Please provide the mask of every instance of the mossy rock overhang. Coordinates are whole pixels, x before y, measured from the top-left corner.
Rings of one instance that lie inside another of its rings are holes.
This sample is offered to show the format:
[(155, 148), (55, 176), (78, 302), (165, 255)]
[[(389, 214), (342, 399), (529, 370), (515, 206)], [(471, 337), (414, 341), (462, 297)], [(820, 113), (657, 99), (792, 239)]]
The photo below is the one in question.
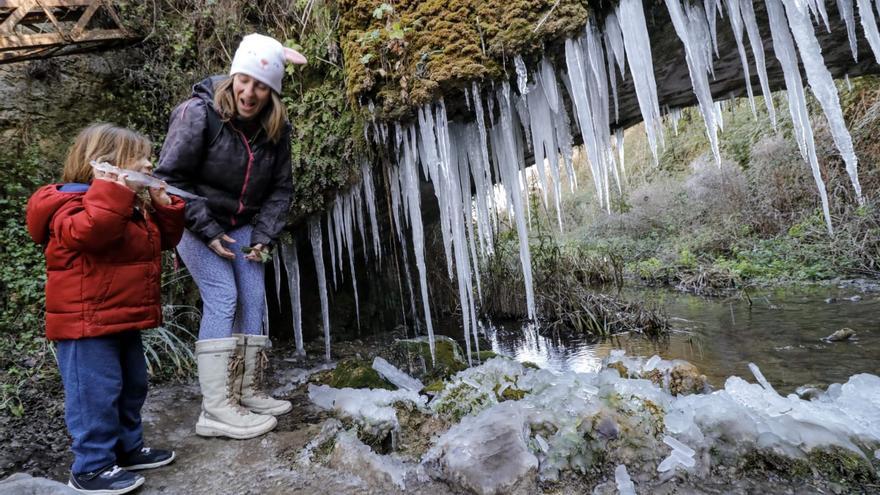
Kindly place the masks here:
[[(346, 95), (355, 107), (375, 106), (371, 118), (388, 121), (412, 121), (416, 108), (444, 98), (450, 120), (471, 120), (463, 94), (476, 81), (485, 89), (504, 81), (515, 81), (514, 55), (521, 55), (531, 71), (547, 55), (559, 71), (565, 71), (564, 39), (582, 34), (588, 20), (604, 28), (605, 18), (617, 5), (619, 1), (529, 0), (433, 0), (425, 1), (405, 0), (394, 4), (373, 0), (342, 0), (338, 3), (340, 12), (340, 39), (345, 65)], [(683, 44), (676, 34), (664, 2), (643, 0), (660, 107), (690, 107), (697, 103), (687, 66)], [(861, 33), (858, 45), (858, 63), (854, 62), (848, 43), (846, 25), (832, 6), (829, 10), (830, 32), (822, 26), (815, 29), (826, 66), (834, 78), (853, 77), (880, 71), (868, 44)], [(734, 35), (725, 11), (717, 20), (718, 57), (713, 60), (714, 78), (710, 78), (710, 90), (715, 100), (746, 95), (746, 87)], [(642, 120), (627, 58), (626, 76), (617, 78), (619, 100), (616, 127), (628, 127)], [(755, 13), (764, 44), (770, 91), (784, 89), (784, 75), (770, 45), (769, 23), (764, 2), (754, 2)], [(758, 77), (753, 73), (750, 82), (756, 95), (762, 94)], [(577, 142), (580, 133), (572, 133)]]
[(557, 49), (548, 49), (583, 31), (591, 9), (586, 1), (564, 0), (406, 0), (392, 4), (373, 0), (340, 0), (339, 5), (341, 42), (346, 68), (345, 82), (348, 96), (354, 104), (365, 106), (370, 102), (376, 104), (376, 117), (386, 120), (405, 119), (417, 107), (437, 100), (446, 94), (460, 94), (475, 81), (495, 81), (514, 74), (513, 55), (522, 55), (527, 62), (537, 62), (544, 53), (560, 53)]

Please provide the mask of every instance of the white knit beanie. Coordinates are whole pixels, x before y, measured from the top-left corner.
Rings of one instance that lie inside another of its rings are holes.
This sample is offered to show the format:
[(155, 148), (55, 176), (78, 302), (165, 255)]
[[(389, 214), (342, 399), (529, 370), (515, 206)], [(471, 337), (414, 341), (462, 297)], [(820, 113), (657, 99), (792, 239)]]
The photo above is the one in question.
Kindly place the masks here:
[(285, 72), (284, 67), (285, 63), (305, 64), (307, 59), (294, 50), (285, 47), (278, 41), (270, 37), (258, 34), (251, 34), (244, 37), (235, 53), (230, 70), (230, 75), (241, 73), (252, 77), (267, 85), (277, 93), (281, 94), (282, 80)]

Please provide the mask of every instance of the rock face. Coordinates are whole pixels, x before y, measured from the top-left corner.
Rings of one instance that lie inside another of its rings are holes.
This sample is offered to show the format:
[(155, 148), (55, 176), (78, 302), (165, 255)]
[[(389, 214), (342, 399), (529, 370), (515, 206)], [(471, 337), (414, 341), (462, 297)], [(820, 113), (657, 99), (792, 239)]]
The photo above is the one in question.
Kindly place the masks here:
[(531, 493), (537, 481), (538, 460), (531, 452), (526, 443), (529, 433), (522, 409), (510, 403), (503, 403), (474, 417), (468, 417), (444, 434), (426, 456), (423, 465), (432, 476), (457, 485), (463, 489), (482, 495)]
[(429, 383), (434, 380), (448, 377), (467, 368), (467, 363), (460, 347), (456, 341), (449, 337), (437, 335), (435, 339), (435, 359), (432, 363), (428, 339), (426, 337), (398, 340), (385, 351), (381, 353), (382, 357), (397, 368), (424, 383)]
[(126, 126), (128, 118), (124, 109), (126, 101), (116, 96), (121, 92), (120, 76), (129, 64), (133, 63), (131, 54), (124, 50), (114, 50), (102, 53), (66, 56), (52, 59), (29, 61), (0, 66), (0, 136), (0, 145), (8, 146), (22, 140), (34, 143), (45, 157), (52, 161), (61, 161), (68, 146), (80, 128), (97, 121), (107, 121)]
[(0, 481), (0, 493), (7, 495), (75, 495), (78, 493), (64, 484), (44, 478), (35, 478), (25, 473), (16, 473)]

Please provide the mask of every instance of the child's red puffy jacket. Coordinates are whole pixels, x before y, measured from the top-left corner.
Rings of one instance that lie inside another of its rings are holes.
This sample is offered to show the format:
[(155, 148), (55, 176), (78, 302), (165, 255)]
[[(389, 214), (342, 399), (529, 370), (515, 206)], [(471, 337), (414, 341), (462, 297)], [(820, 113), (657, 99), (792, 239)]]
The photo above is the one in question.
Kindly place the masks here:
[(49, 340), (75, 339), (99, 336), (127, 330), (155, 328), (161, 324), (161, 249), (172, 249), (180, 240), (184, 226), (184, 202), (174, 196), (169, 206), (154, 205), (154, 210), (145, 215), (135, 207), (135, 193), (120, 184), (96, 179), (87, 190), (79, 192), (62, 192), (60, 184), (44, 186), (32, 195), (27, 204), (27, 228), (34, 241), (44, 246), (47, 266), (46, 299), (46, 333)]

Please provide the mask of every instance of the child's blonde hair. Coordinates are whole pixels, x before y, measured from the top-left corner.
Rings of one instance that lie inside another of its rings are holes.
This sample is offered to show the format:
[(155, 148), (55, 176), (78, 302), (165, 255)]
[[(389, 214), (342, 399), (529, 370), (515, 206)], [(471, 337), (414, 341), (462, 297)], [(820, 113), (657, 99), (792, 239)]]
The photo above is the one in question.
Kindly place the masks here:
[(120, 168), (129, 169), (142, 159), (149, 159), (152, 153), (152, 143), (148, 138), (137, 132), (108, 123), (101, 123), (88, 126), (79, 133), (66, 158), (62, 174), (62, 181), (66, 183), (74, 182), (83, 183), (89, 183), (93, 176), (93, 170), (89, 163), (93, 160), (105, 161)]
[[(281, 138), (288, 120), (287, 110), (279, 95), (274, 90), (270, 90), (271, 95), (268, 109), (264, 109), (261, 124), (267, 136), (273, 143), (277, 143)], [(220, 116), (222, 121), (227, 122), (237, 116), (237, 110), (233, 88), (233, 76), (219, 80), (214, 87), (214, 105)]]

